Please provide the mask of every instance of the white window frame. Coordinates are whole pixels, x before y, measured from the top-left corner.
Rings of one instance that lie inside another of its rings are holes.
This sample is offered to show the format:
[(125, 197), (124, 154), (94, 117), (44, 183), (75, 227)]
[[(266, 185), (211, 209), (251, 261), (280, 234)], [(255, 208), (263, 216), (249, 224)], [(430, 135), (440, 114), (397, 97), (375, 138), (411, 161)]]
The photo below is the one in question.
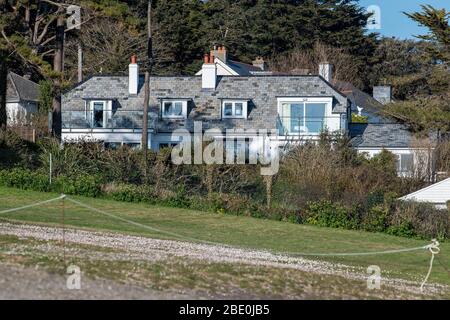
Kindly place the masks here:
[[(396, 153), (397, 159), (397, 169), (398, 173), (403, 174), (409, 174), (413, 172), (414, 170), (415, 162), (415, 158), (414, 153), (398, 153), (397, 155)], [(403, 157), (407, 157), (405, 156), (410, 157), (411, 163), (411, 168), (408, 170), (403, 170), (404, 164), (404, 162)]]
[[(248, 100), (229, 100), (226, 99), (222, 100), (222, 108), (221, 106), (222, 112), (222, 118), (225, 119), (245, 119), (247, 118), (248, 104)], [(231, 104), (232, 106), (232, 115), (226, 115), (225, 112), (225, 105), (227, 104)], [(236, 115), (236, 104), (242, 104), (242, 115)]]
[[(172, 99), (163, 99), (161, 103), (161, 118), (164, 119), (186, 119), (187, 117), (187, 112), (188, 100)], [(165, 115), (164, 112), (164, 108), (166, 103), (170, 103), (174, 104), (177, 103), (181, 103), (182, 105), (182, 114), (180, 115)]]
[[(88, 104), (88, 108), (86, 108), (90, 113), (90, 118), (89, 120), (93, 129), (105, 129), (107, 128), (108, 120), (111, 119), (112, 115), (112, 101), (110, 100), (90, 100)], [(103, 105), (103, 126), (101, 127), (94, 127), (94, 105), (100, 103)], [(86, 111), (86, 118), (87, 118), (88, 111), (87, 113)]]
[[(327, 119), (331, 119), (334, 116), (341, 121), (340, 115), (332, 115), (332, 109), (333, 97), (280, 97), (277, 99), (278, 103), (277, 109), (279, 117), (283, 117), (283, 104), (290, 103), (288, 104), (297, 103), (322, 103), (326, 105), (325, 107), (324, 122), (324, 127), (327, 127)], [(320, 135), (320, 133), (312, 132), (289, 132), (288, 135), (292, 135), (296, 136), (301, 135)]]

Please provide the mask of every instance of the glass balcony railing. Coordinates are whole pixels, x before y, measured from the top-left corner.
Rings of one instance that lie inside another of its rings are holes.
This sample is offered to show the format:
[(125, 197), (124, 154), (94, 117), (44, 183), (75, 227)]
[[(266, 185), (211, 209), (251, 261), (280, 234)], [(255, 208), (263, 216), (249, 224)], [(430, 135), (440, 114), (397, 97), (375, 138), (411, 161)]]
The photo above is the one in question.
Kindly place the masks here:
[(317, 135), (326, 130), (336, 131), (342, 129), (342, 120), (338, 117), (292, 117), (278, 116), (277, 123), (278, 135)]
[[(105, 111), (102, 110), (98, 111), (62, 111), (62, 125), (63, 129), (108, 129), (112, 130), (117, 129), (129, 129), (133, 130), (142, 129), (143, 119), (143, 111), (122, 110), (120, 111)], [(154, 128), (154, 121), (149, 114), (148, 118), (149, 128)]]

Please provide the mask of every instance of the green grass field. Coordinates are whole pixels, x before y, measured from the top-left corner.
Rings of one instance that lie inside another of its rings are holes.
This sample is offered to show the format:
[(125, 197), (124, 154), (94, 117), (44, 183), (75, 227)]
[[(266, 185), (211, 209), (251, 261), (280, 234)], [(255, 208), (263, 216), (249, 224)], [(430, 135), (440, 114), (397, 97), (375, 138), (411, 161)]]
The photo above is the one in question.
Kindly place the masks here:
[[(271, 250), (277, 252), (332, 253), (368, 252), (415, 247), (428, 244), (428, 241), (403, 238), (382, 234), (324, 228), (250, 218), (207, 213), (189, 210), (169, 208), (139, 204), (123, 203), (111, 200), (74, 197), (72, 198), (94, 207), (135, 222), (191, 238), (242, 247)], [(427, 272), (431, 254), (424, 250), (416, 252), (369, 256), (349, 257), (329, 257), (320, 259), (368, 268), (369, 265), (379, 265), (384, 274), (405, 279), (421, 281)], [(163, 234), (105, 216), (77, 206), (65, 200), (65, 225), (74, 227), (118, 232), (164, 239), (177, 239), (174, 236)], [(1, 214), (0, 219), (59, 226), (62, 222), (62, 200), (53, 203), (12, 213)], [(25, 205), (57, 197), (57, 194), (33, 192), (0, 187), (0, 211)], [(450, 277), (448, 271), (450, 264), (450, 242), (441, 243), (441, 250), (429, 281), (450, 285)]]

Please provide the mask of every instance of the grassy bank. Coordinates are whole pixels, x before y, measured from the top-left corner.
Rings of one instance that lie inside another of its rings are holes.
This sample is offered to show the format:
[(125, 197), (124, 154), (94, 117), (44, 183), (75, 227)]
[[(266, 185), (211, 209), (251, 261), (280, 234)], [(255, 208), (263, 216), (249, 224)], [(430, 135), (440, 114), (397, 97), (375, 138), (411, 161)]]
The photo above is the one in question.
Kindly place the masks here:
[[(72, 197), (84, 203), (126, 219), (187, 237), (244, 247), (272, 250), (278, 252), (293, 252), (316, 253), (377, 251), (415, 247), (427, 244), (426, 241), (415, 240), (381, 234), (316, 227), (243, 217), (212, 214), (189, 210), (168, 208), (138, 204), (123, 203), (110, 200)], [(414, 280), (422, 280), (428, 269), (430, 254), (423, 251), (390, 255), (362, 256), (356, 257), (320, 258), (366, 268), (370, 265), (379, 265), (383, 274)], [(65, 223), (70, 226), (135, 234), (151, 237), (166, 239), (175, 237), (146, 229), (123, 221), (119, 221), (74, 205), (65, 200)], [(4, 219), (27, 222), (49, 224), (61, 224), (62, 220), (61, 201), (42, 206), (0, 215)], [(33, 192), (0, 187), (0, 210), (17, 207), (58, 196), (54, 194)], [(442, 243), (441, 251), (430, 278), (431, 282), (450, 284), (449, 272), (443, 266), (450, 266), (450, 243)]]

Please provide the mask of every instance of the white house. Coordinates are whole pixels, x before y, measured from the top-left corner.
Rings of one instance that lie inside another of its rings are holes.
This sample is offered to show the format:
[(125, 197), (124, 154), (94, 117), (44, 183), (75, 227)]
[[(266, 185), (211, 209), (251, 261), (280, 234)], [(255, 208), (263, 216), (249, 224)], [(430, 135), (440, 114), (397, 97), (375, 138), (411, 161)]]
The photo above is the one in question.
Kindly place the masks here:
[(450, 201), (450, 178), (447, 179), (412, 193), (400, 198), (400, 200), (409, 201), (425, 202), (434, 204), (437, 208), (442, 209), (447, 209), (447, 202)]
[(21, 125), (28, 124), (31, 115), (38, 112), (39, 92), (39, 85), (25, 77), (20, 76), (10, 71), (7, 78), (7, 88), (6, 103), (7, 121), (8, 125)]
[[(353, 107), (364, 107), (371, 115), (369, 121), (375, 118), (373, 110), (381, 105), (372, 97), (356, 99), (354, 86), (351, 91), (346, 87), (332, 82), (333, 76), (332, 65), (325, 62), (320, 65), (315, 74), (281, 74), (268, 71), (262, 58), (257, 58), (252, 65), (230, 60), (224, 47), (217, 47), (205, 56), (202, 68), (195, 76), (151, 76), (150, 83), (148, 146), (154, 150), (178, 144), (181, 138), (172, 134), (181, 129), (193, 134), (195, 123), (202, 122), (202, 130), (217, 129), (216, 139), (222, 139), (231, 130), (236, 131), (236, 144), (244, 142), (248, 148), (255, 143), (255, 131), (271, 131), (270, 140), (281, 146), (297, 141), (318, 140), (322, 131), (337, 132), (349, 135), (353, 147), (372, 156), (386, 149), (398, 155), (400, 172), (408, 171), (416, 165), (417, 151), (413, 145), (413, 138), (407, 127), (397, 123), (387, 123), (381, 116), (376, 116), (377, 124), (352, 124), (351, 115)], [(66, 142), (85, 138), (102, 141), (110, 148), (125, 144), (138, 149), (141, 144), (144, 95), (143, 84), (145, 79), (140, 75), (137, 59), (133, 56), (127, 75), (94, 75), (62, 94), (62, 139)]]

